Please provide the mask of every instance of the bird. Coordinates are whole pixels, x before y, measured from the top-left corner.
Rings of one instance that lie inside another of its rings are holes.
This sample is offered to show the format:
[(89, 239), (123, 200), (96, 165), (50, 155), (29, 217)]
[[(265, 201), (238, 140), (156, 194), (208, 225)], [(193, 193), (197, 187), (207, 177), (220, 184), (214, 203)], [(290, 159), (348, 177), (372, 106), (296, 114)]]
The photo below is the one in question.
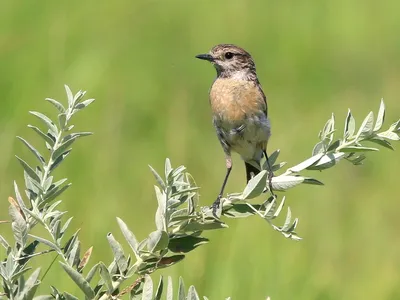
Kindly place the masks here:
[(219, 207), (223, 193), (232, 169), (232, 160), (231, 153), (235, 152), (239, 154), (245, 163), (247, 183), (260, 172), (262, 159), (264, 154), (267, 163), (270, 192), (273, 194), (271, 181), (273, 176), (266, 149), (268, 141), (271, 135), (271, 126), (268, 114), (267, 100), (257, 76), (255, 63), (251, 55), (244, 49), (232, 44), (220, 44), (213, 47), (208, 53), (194, 56), (202, 60), (208, 61), (215, 67), (217, 75), (209, 92), (209, 98), (212, 114), (212, 120), (217, 136), (225, 154), (226, 172), (220, 191), (212, 206), (214, 216)]

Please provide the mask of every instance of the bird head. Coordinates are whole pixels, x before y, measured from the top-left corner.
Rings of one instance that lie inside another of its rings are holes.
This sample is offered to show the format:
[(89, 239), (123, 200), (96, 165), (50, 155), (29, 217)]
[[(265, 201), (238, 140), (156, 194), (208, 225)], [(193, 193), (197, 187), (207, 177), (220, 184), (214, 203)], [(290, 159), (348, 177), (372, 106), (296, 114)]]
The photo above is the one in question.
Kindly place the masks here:
[(208, 61), (213, 64), (217, 71), (218, 76), (228, 77), (243, 73), (255, 73), (255, 65), (253, 60), (251, 56), (248, 52), (241, 48), (237, 46), (230, 44), (221, 44), (215, 46), (206, 54), (200, 54), (195, 57), (197, 58)]

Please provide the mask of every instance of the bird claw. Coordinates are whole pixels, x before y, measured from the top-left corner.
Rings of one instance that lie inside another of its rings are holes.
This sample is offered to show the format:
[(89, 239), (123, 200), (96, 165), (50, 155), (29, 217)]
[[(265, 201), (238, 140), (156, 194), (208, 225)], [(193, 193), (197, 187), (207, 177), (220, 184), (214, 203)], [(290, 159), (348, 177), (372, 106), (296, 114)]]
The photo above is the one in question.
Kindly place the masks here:
[(219, 195), (212, 205), (211, 207), (212, 209), (212, 213), (215, 218), (219, 219), (218, 214), (217, 216), (217, 211), (220, 207), (221, 201), (221, 195)]

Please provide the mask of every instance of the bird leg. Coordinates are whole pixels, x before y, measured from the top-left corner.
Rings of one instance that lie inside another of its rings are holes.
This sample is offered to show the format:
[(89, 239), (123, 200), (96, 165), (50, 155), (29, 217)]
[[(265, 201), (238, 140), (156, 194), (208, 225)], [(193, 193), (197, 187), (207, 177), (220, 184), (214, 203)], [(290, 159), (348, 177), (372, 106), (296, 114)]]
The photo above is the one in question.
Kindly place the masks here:
[(269, 188), (271, 193), (275, 198), (275, 195), (272, 188), (272, 179), (274, 176), (274, 174), (271, 167), (268, 156), (266, 150), (264, 150), (264, 153), (266, 160), (268, 168), (268, 172)]
[(226, 158), (226, 168), (227, 168), (225, 177), (219, 194), (217, 198), (212, 205), (212, 209), (214, 217), (217, 217), (216, 214), (217, 209), (219, 208), (222, 196), (224, 192), (225, 187), (231, 171), (232, 169), (232, 161), (231, 157), (227, 155)]

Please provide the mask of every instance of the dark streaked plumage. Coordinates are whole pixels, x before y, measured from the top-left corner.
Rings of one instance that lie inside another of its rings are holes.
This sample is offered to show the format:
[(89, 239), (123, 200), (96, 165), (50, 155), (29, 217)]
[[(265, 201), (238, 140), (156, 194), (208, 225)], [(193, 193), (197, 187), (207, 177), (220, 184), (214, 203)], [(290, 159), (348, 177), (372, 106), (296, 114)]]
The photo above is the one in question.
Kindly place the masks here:
[(214, 66), (217, 72), (217, 76), (210, 90), (210, 102), (213, 115), (213, 123), (219, 140), (225, 152), (227, 172), (220, 192), (217, 199), (214, 204), (214, 209), (218, 206), (221, 198), (232, 167), (231, 151), (237, 152), (241, 156), (245, 163), (246, 167), (246, 179), (248, 181), (260, 171), (260, 162), (264, 154), (268, 160), (266, 152), (267, 143), (271, 133), (266, 98), (257, 77), (255, 64), (251, 56), (248, 52), (241, 48), (231, 44), (221, 44), (212, 48), (209, 53), (196, 56), (197, 58), (210, 61)]

